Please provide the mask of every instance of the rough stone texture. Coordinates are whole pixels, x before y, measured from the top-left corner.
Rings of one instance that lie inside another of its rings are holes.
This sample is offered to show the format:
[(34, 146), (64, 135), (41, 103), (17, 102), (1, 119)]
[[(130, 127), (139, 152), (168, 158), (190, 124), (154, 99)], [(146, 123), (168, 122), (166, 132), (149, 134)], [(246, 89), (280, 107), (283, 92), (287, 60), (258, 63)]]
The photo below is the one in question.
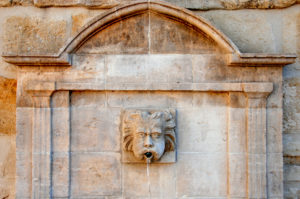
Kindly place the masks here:
[(16, 80), (3, 78), (4, 77), (0, 77), (0, 134), (6, 134), (11, 135), (15, 134), (16, 130), (15, 126), (16, 116)]
[(9, 0), (0, 0), (0, 6), (4, 6), (2, 7), (6, 6), (10, 6), (11, 5), (11, 1)]
[[(273, 10), (248, 10), (226, 11), (220, 10), (216, 11), (196, 12), (198, 14), (203, 16), (225, 33), (234, 41), (243, 52), (275, 52), (296, 53), (300, 56), (300, 29), (299, 27), (300, 21), (299, 4), (287, 9)], [(285, 197), (294, 199), (299, 198), (299, 190), (300, 185), (298, 175), (300, 162), (299, 155), (299, 124), (298, 110), (300, 65), (299, 61), (295, 64), (285, 67), (284, 72), (284, 121), (283, 125), (284, 133), (284, 149), (285, 173), (284, 177), (285, 189)], [(105, 10), (86, 10), (82, 8), (69, 8), (35, 9), (28, 7), (12, 7), (10, 8), (0, 8), (0, 15), (4, 16), (4, 12), (8, 16), (16, 15), (23, 18), (39, 19), (41, 25), (45, 23), (42, 29), (44, 29), (49, 25), (48, 20), (60, 24), (60, 19), (68, 20), (73, 19), (72, 24), (67, 22), (67, 32), (72, 32), (73, 36), (90, 18)], [(0, 193), (5, 193), (1, 197), (6, 197), (7, 193), (13, 198), (14, 186), (14, 169), (10, 166), (14, 163), (5, 164), (14, 160), (14, 122), (10, 122), (13, 116), (4, 115), (4, 117), (9, 119), (8, 133), (0, 137), (1, 146), (5, 146), (5, 149), (0, 152), (1, 165), (5, 165), (9, 170), (9, 174), (0, 177)], [(204, 98), (203, 96), (196, 100), (189, 94), (184, 95), (170, 94), (170, 98), (165, 97), (165, 93), (158, 92), (156, 97), (148, 97), (156, 100), (158, 106), (163, 106), (163, 104), (169, 103), (171, 107), (186, 107), (194, 103), (202, 103), (205, 101), (212, 103), (216, 96)], [(85, 62), (75, 61), (74, 67), (79, 70), (84, 70), (80, 73), (77, 73), (77, 77), (83, 81), (88, 81), (98, 70), (99, 77), (103, 74), (105, 61), (92, 55), (88, 59), (81, 58)], [(133, 107), (137, 104), (142, 105), (141, 98), (136, 102), (133, 95), (125, 96), (124, 93), (113, 93), (110, 95), (116, 95), (115, 98), (109, 97), (109, 101), (105, 102), (104, 98), (97, 98), (90, 95), (83, 100), (76, 101), (86, 107), (92, 106), (93, 103), (99, 105), (99, 108), (106, 103), (117, 107), (119, 102)], [(210, 74), (204, 74), (199, 66), (203, 63), (207, 63), (207, 68), (215, 67), (214, 63), (208, 63), (202, 57), (190, 59), (195, 63), (193, 79), (199, 82)], [(271, 150), (276, 153), (280, 150), (280, 137), (275, 136), (277, 131), (282, 131), (276, 124), (280, 122), (277, 120), (272, 120), (269, 125), (269, 130), (274, 136), (268, 137), (273, 144)], [(163, 185), (166, 192), (155, 192), (154, 196), (166, 198), (167, 193), (175, 193), (176, 186), (160, 179), (161, 181), (153, 180), (157, 177), (153, 177), (152, 183), (154, 187), (159, 187)], [(6, 63), (1, 59), (0, 65), (1, 69), (0, 75), (11, 78), (16, 78), (14, 66)], [(201, 3), (201, 9), (206, 7), (210, 4), (216, 7), (220, 5), (217, 1), (190, 1), (190, 5), (193, 2), (195, 9)], [(275, 183), (283, 177), (270, 170), (273, 177), (271, 183), (274, 190), (281, 190)], [(141, 165), (141, 168), (136, 171), (136, 176), (146, 181), (145, 170), (145, 165)], [(46, 72), (48, 77), (44, 80), (50, 79), (53, 71), (62, 71), (62, 69), (42, 69), (38, 72)], [(168, 168), (167, 171), (160, 172), (160, 175), (166, 175), (171, 179), (176, 178), (176, 174), (172, 173)], [(133, 184), (127, 187), (140, 186), (143, 191), (147, 191), (146, 185), (134, 184), (134, 176), (129, 182)], [(41, 48), (31, 40), (31, 41), (39, 50), (48, 49), (55, 49), (51, 46), (47, 46), (52, 42), (46, 44)], [(73, 79), (68, 77), (69, 71), (65, 70), (63, 74), (57, 76), (63, 76), (67, 82)], [(229, 81), (239, 81), (240, 77), (234, 74), (237, 69), (232, 69), (233, 78)], [(222, 69), (217, 70), (217, 79), (221, 79), (225, 71)], [(175, 4), (185, 6), (187, 1), (178, 0)], [(191, 77), (180, 74), (180, 80), (191, 79)], [(280, 108), (276, 109), (268, 114), (280, 114)], [(276, 154), (274, 161), (280, 161), (281, 154)], [(265, 70), (256, 68), (258, 75), (262, 72), (269, 73)], [(270, 106), (280, 107), (281, 102), (274, 103)], [(27, 119), (26, 122), (19, 128), (28, 128)], [(126, 195), (129, 196), (134, 190), (127, 189)], [(53, 43), (58, 50), (58, 43), (61, 45), (65, 42)], [(163, 78), (156, 72), (155, 79)], [(135, 198), (146, 198), (141, 193)], [(0, 99), (5, 90), (1, 88)], [(11, 31), (9, 34), (19, 34), (17, 30), (16, 32)], [(85, 104), (86, 100), (95, 101), (90, 103)], [(94, 59), (93, 64), (89, 64), (90, 59)], [(30, 71), (37, 70), (32, 68), (26, 68)], [(273, 100), (279, 96), (274, 96), (269, 100)], [(10, 95), (8, 96), (14, 96), (15, 89)], [(23, 182), (19, 175), (18, 182)], [(13, 22), (21, 27), (21, 23)], [(0, 32), (2, 38), (3, 36), (3, 29)], [(26, 166), (19, 165), (25, 170)], [(174, 71), (171, 76), (177, 75)], [(25, 192), (19, 187), (20, 192)], [(7, 17), (1, 17), (1, 21)], [(189, 64), (189, 62), (183, 61), (183, 63)], [(275, 171), (281, 168), (274, 168)], [(21, 187), (25, 190), (28, 187)], [(22, 155), (18, 153), (18, 158)], [(170, 184), (170, 188), (165, 186)], [(1, 46), (5, 41), (2, 40)], [(112, 58), (106, 59), (112, 61)], [(244, 73), (246, 75), (250, 70)], [(277, 71), (276, 75), (281, 72)], [(1, 53), (5, 51), (1, 49)], [(6, 114), (10, 112), (6, 110)], [(249, 81), (252, 81), (249, 76)], [(29, 114), (24, 112), (24, 115)]]
[[(207, 10), (212, 9), (226, 9), (230, 10), (233, 9), (256, 8), (262, 9), (275, 8), (285, 8), (293, 5), (300, 2), (297, 0), (274, 0), (276, 1), (268, 0), (196, 0), (198, 1), (192, 0), (166, 0), (166, 1), (176, 5), (191, 9)], [(81, 6), (88, 7), (107, 8), (111, 8), (115, 6), (129, 2), (133, 2), (138, 0), (72, 0), (68, 1), (56, 0), (34, 0), (34, 5), (38, 7), (60, 6)], [(10, 5), (10, 2), (7, 2), (2, 5)], [(25, 4), (26, 5), (31, 1), (27, 0)]]
[(24, 17), (11, 17), (6, 20), (5, 30), (3, 40), (3, 52), (8, 55), (25, 55), (23, 54), (35, 55), (41, 53), (47, 55), (51, 54), (58, 53), (60, 49), (66, 41), (67, 37), (67, 23), (65, 20), (57, 21), (46, 21), (38, 18)]
[(0, 198), (3, 199), (13, 199), (15, 195), (15, 185), (14, 187), (15, 181), (15, 168), (16, 164), (15, 145), (15, 135), (0, 134), (0, 152), (1, 150), (0, 157)]
[(28, 6), (33, 5), (33, 0), (11, 0), (11, 5), (14, 5), (21, 6), (19, 5), (24, 6)]

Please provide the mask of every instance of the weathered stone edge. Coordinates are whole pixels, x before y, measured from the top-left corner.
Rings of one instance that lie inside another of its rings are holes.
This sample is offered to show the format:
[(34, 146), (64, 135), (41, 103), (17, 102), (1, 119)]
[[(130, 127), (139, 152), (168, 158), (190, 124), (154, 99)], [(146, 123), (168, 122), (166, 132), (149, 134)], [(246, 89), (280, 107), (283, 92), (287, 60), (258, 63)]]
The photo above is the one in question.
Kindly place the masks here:
[(131, 91), (135, 90), (144, 91), (188, 91), (211, 92), (222, 92), (227, 91), (236, 92), (259, 93), (271, 93), (273, 90), (273, 82), (258, 82), (236, 83), (174, 83), (161, 83), (161, 82), (145, 84), (135, 83), (124, 83), (120, 84), (110, 83), (96, 83), (58, 82), (47, 82), (33, 81), (27, 83), (26, 90), (28, 92), (51, 92), (59, 90), (87, 90), (96, 91), (100, 90), (113, 91)]
[[(207, 10), (222, 9), (226, 10), (247, 9), (271, 9), (286, 8), (300, 3), (300, 0), (288, 0), (284, 1), (276, 0), (263, 0), (259, 1), (255, 0), (251, 0), (243, 1), (239, 0), (235, 1), (223, 0), (212, 0), (206, 1), (208, 0), (189, 1), (181, 0), (183, 1), (173, 0), (165, 0), (168, 2), (178, 6), (184, 7), (188, 9), (201, 10)], [(111, 8), (119, 5), (126, 4), (130, 2), (138, 2), (138, 0), (98, 0), (93, 1), (87, 0), (72, 0), (68, 1), (54, 0), (51, 1), (47, 0), (33, 0), (33, 5), (37, 7), (77, 7), (100, 8), (104, 9)], [(0, 7), (5, 7), (14, 5), (12, 1), (8, 0), (3, 0), (5, 1), (0, 1)]]

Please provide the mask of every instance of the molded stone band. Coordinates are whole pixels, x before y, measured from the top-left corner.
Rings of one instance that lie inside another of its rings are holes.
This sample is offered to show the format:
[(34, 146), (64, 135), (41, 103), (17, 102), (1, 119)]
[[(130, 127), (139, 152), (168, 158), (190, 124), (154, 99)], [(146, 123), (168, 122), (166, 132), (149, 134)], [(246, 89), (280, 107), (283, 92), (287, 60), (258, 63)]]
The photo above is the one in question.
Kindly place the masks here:
[(38, 82), (34, 81), (28, 83), (26, 90), (29, 92), (33, 92), (36, 96), (39, 93), (47, 93), (62, 90), (79, 90), (102, 91), (185, 91), (214, 92), (222, 92), (226, 91), (235, 92), (260, 93), (271, 93), (273, 90), (273, 83), (269, 82), (262, 82), (240, 83), (180, 83), (176, 84), (172, 83), (167, 83), (143, 84), (134, 83), (130, 84), (127, 83), (115, 85), (117, 84), (85, 83), (61, 82)]
[[(206, 10), (217, 9), (225, 9), (229, 10), (234, 9), (249, 9), (247, 8), (259, 9), (285, 8), (300, 2), (299, 0), (288, 0), (282, 1), (262, 0), (258, 1), (252, 0), (243, 1), (239, 0), (238, 1), (222, 0), (205, 0), (191, 1), (187, 1), (165, 0), (171, 3), (190, 9)], [(25, 3), (22, 1), (16, 1), (22, 5), (30, 5), (31, 3), (38, 7), (67, 7), (67, 6), (71, 7), (78, 6), (96, 8), (111, 8), (120, 4), (126, 3), (131, 0), (96, 0), (92, 1), (86, 0), (70, 0), (66, 1), (56, 0), (33, 0), (33, 2), (29, 1), (25, 1)], [(9, 0), (0, 0), (0, 6), (12, 6), (13, 2)]]

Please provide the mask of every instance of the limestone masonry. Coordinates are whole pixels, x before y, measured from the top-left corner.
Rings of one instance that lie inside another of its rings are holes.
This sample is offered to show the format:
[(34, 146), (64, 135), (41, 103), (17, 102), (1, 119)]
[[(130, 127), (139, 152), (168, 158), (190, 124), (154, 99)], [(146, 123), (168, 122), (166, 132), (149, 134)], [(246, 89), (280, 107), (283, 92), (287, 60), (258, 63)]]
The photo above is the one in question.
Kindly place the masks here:
[(157, 199), (234, 198), (300, 198), (300, 47), (300, 0), (170, 0), (166, 1), (146, 0), (73, 0), (69, 1), (53, 0), (0, 0), (0, 199), (20, 198), (129, 199), (153, 198)]

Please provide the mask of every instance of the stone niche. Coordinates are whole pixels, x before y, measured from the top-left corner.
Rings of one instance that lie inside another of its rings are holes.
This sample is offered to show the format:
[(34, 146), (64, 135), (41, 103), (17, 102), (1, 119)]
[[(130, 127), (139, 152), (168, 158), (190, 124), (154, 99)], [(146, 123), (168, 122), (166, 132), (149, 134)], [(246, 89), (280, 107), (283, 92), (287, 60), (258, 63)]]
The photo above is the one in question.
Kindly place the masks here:
[[(2, 56), (6, 61), (19, 66), (17, 98), (17, 145), (16, 198), (80, 198), (133, 199), (150, 197), (167, 199), (186, 198), (283, 198), (282, 148), (282, 67), (295, 61), (295, 55), (246, 54), (241, 53), (231, 40), (203, 19), (184, 9), (161, 2), (151, 0), (137, 2), (117, 7), (93, 19), (56, 54), (16, 55), (11, 54)], [(165, 152), (158, 161), (151, 162), (149, 170), (150, 194), (148, 189), (147, 166), (144, 161), (138, 162), (130, 150), (125, 151), (122, 123), (127, 110), (147, 110), (149, 114), (156, 111), (172, 110), (174, 123), (173, 148), (168, 142), (170, 137), (166, 138)]]

